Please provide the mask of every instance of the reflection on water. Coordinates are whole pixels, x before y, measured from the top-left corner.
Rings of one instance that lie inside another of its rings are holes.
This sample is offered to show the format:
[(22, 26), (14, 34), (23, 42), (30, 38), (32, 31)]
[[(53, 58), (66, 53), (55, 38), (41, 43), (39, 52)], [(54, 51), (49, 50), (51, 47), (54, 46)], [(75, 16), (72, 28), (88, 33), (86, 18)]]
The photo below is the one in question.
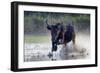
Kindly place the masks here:
[[(88, 35), (81, 34), (77, 34), (76, 37), (76, 48), (77, 49), (73, 48), (72, 42), (68, 43), (66, 47), (63, 47), (63, 45), (59, 45), (58, 48), (57, 52), (56, 53), (56, 59), (59, 60), (64, 60), (79, 59), (86, 59), (90, 58), (90, 48), (91, 50), (90, 45), (90, 36)], [(51, 61), (51, 53), (50, 55), (51, 51), (51, 43), (34, 43), (28, 44), (30, 43), (25, 43), (24, 54), (24, 60), (25, 62), (36, 61)]]

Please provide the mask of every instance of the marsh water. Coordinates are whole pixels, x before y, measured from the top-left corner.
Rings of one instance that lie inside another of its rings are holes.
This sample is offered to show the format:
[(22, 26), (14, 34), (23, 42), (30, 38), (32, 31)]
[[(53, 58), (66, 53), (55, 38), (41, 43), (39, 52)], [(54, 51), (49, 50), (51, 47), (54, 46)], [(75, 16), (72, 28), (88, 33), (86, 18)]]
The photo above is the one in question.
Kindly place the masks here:
[[(76, 36), (76, 49), (73, 47), (72, 42), (69, 42), (66, 47), (63, 47), (63, 45), (58, 45), (58, 48), (56, 54), (56, 60), (65, 60), (80, 59), (86, 59), (90, 58), (90, 49), (91, 51), (90, 42), (90, 38), (89, 34), (79, 33), (77, 33)], [(24, 62), (41, 61), (52, 61), (50, 53), (51, 53), (51, 45), (52, 47), (51, 42), (47, 42), (49, 43), (25, 43), (24, 46), (25, 46), (24, 51)], [(50, 38), (49, 41), (51, 41)]]

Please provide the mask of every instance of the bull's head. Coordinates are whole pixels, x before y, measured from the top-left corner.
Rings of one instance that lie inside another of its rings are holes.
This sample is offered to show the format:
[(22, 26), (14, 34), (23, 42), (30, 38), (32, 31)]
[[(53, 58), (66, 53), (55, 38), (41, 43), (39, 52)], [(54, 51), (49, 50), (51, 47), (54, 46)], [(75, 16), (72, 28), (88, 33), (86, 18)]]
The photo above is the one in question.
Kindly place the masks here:
[(51, 31), (52, 42), (56, 42), (57, 38), (56, 38), (58, 30), (59, 31), (58, 27), (59, 29), (59, 27), (62, 23), (51, 24), (47, 22), (49, 21), (46, 19), (45, 22), (47, 26), (47, 29)]

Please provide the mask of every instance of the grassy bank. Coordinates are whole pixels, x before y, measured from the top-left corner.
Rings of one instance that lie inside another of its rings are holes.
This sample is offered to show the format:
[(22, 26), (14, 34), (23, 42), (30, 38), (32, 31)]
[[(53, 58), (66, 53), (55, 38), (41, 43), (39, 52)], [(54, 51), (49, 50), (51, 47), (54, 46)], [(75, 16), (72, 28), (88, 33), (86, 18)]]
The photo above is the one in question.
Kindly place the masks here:
[(24, 38), (24, 42), (27, 43), (44, 43), (49, 42), (50, 37), (49, 36), (39, 35), (25, 35)]

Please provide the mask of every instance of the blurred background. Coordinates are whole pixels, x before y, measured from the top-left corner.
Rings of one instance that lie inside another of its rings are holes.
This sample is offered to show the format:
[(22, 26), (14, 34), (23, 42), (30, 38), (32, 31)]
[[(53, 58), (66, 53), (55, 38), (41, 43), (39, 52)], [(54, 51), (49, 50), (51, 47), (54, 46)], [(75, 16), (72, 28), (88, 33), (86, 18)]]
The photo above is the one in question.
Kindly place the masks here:
[(77, 33), (81, 32), (82, 33), (88, 34), (89, 36), (90, 32), (90, 15), (88, 14), (83, 14), (67, 13), (61, 13), (45, 12), (36, 12), (28, 11), (24, 11), (24, 28), (25, 40), (26, 44), (28, 41), (28, 43), (35, 42), (40, 42), (38, 41), (43, 42), (47, 42), (50, 36), (50, 33), (47, 29), (47, 24), (46, 26), (45, 20), (48, 19), (48, 23), (53, 25), (54, 24), (59, 23), (63, 23), (63, 24), (66, 28), (66, 24), (67, 26), (70, 22), (71, 23), (73, 24), (75, 28), (75, 32)]

